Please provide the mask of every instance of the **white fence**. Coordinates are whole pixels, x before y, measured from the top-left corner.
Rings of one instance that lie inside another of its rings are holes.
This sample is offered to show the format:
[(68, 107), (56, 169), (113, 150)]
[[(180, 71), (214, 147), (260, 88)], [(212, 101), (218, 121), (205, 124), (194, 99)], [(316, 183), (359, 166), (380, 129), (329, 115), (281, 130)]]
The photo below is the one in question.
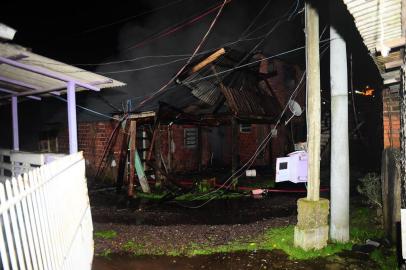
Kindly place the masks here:
[(61, 269), (90, 270), (93, 256), (93, 230), (85, 174), (85, 162), (81, 152), (54, 161), (39, 168), (34, 169), (28, 173), (0, 184), (0, 254), (1, 258), (0, 269), (34, 269), (45, 269), (56, 270)]
[(5, 149), (0, 149), (0, 182), (4, 182), (5, 179), (13, 176), (17, 176), (35, 168), (41, 166), (61, 157), (65, 156), (64, 154), (48, 153), (34, 153), (30, 152), (16, 151)]

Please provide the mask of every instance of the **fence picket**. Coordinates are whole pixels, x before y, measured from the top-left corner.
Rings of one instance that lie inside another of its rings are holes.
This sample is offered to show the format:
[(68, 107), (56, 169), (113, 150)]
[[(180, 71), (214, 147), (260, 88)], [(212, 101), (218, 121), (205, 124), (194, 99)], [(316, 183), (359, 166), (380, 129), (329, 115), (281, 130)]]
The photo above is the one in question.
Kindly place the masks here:
[(39, 244), (37, 233), (36, 224), (32, 208), (32, 196), (28, 193), (29, 191), (28, 176), (27, 172), (23, 176), (22, 185), (24, 190), (27, 195), (25, 198), (25, 201), (23, 201), (23, 208), (25, 215), (26, 223), (29, 227), (25, 226), (28, 233), (29, 239), (30, 248), (32, 256), (33, 266), (35, 270), (43, 269), (42, 259)]
[[(19, 229), (21, 233), (22, 238), (21, 238), (23, 246), (24, 255), (26, 263), (27, 270), (33, 270), (32, 266), (31, 257), (28, 241), (28, 233), (26, 230), (26, 224), (27, 220), (25, 219), (23, 215), (22, 204), (24, 203), (23, 199), (16, 204), (17, 215), (19, 223)], [(14, 196), (17, 196), (23, 194), (23, 190), (19, 190), (20, 183), (22, 183), (21, 175), (17, 177), (19, 178), (12, 180), (12, 184)]]
[(4, 186), (0, 181), (0, 254), (1, 260), (0, 268), (6, 270), (12, 269), (31, 270), (53, 269), (84, 270), (90, 270), (93, 256), (93, 230), (85, 174), (85, 163), (81, 153), (72, 155), (61, 158), (51, 163), (30, 171), (11, 180), (5, 180)]
[[(4, 237), (2, 228), (5, 226), (1, 225), (4, 224), (4, 220), (2, 219), (0, 219), (0, 226), (1, 224), (0, 232), (0, 250), (1, 260), (2, 266), (4, 270), (9, 270), (9, 264), (8, 255), (5, 243), (6, 243), (6, 239)], [(4, 183), (0, 183), (0, 189), (4, 189), (3, 184)], [(0, 202), (0, 207), (1, 205), (1, 200)]]
[[(11, 264), (11, 266), (13, 270), (17, 270), (18, 269), (15, 252), (14, 243), (11, 230), (9, 217), (8, 208), (6, 208), (6, 209), (3, 213), (2, 211), (4, 230), (6, 235), (6, 239), (7, 249), (9, 256)], [(0, 185), (0, 205), (7, 205), (8, 203), (6, 200), (4, 185)]]
[[(15, 209), (15, 206), (11, 206), (9, 209), (11, 222), (11, 226), (13, 234), (14, 242), (17, 254), (17, 258), (19, 267), (18, 269), (24, 270), (26, 269), (25, 265), (25, 261), (23, 256), (22, 245), (21, 237), (20, 236), (21, 232), (18, 225), (17, 220)], [(14, 198), (10, 181), (6, 181), (5, 184), (7, 199), (8, 200), (13, 202)], [(11, 179), (15, 181), (15, 178)]]

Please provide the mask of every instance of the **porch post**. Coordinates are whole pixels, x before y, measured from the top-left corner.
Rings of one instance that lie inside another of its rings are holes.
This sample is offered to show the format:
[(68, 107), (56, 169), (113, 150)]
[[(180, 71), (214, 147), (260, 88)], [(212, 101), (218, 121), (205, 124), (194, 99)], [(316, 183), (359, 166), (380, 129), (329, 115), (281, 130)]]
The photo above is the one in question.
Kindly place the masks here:
[(16, 96), (12, 96), (12, 121), (13, 139), (13, 150), (15, 151), (19, 151), (19, 135), (18, 116), (18, 101)]
[(69, 140), (69, 154), (72, 154), (78, 152), (77, 130), (76, 109), (75, 85), (75, 83), (71, 81), (70, 80), (67, 84), (67, 100), (68, 118)]

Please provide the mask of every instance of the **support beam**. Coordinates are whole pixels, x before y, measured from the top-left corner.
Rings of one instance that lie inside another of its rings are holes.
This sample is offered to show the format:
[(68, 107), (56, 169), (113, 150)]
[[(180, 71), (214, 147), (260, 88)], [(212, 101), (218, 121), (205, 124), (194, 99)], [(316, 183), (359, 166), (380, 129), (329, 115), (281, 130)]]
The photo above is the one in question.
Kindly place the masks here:
[[(0, 88), (0, 92), (2, 92), (10, 94), (18, 94), (18, 92), (9, 90), (8, 89)], [(41, 99), (41, 97), (31, 96), (27, 96), (27, 98), (40, 101)]]
[(19, 135), (18, 116), (18, 102), (17, 97), (12, 97), (12, 103), (11, 101), (12, 107), (12, 121), (13, 139), (13, 150), (15, 151), (19, 151)]
[[(28, 83), (23, 82), (9, 78), (0, 76), (0, 81), (15, 85), (23, 87), (30, 89), (33, 89), (33, 91), (28, 92), (31, 93), (35, 94), (39, 91), (45, 91), (41, 88)], [(18, 96), (24, 95), (28, 95), (27, 92), (16, 92), (15, 95)], [(53, 91), (51, 90), (47, 92), (51, 92), (51, 93), (59, 96), (60, 94), (59, 92)]]
[(130, 158), (129, 171), (128, 192), (128, 197), (132, 198), (134, 195), (135, 172), (135, 156), (136, 156), (135, 152), (137, 151), (136, 144), (136, 128), (137, 130), (136, 121), (134, 120), (130, 120), (130, 132), (129, 130), (130, 142), (129, 146), (130, 152)]
[[(398, 47), (404, 46), (406, 43), (406, 37), (397, 37), (399, 38), (388, 39), (383, 41), (383, 44), (391, 49)], [(377, 51), (381, 51), (382, 50), (381, 46), (382, 47), (380, 43), (379, 43), (377, 44), (376, 45), (376, 49)]]
[(69, 154), (73, 154), (78, 152), (77, 129), (76, 110), (76, 98), (75, 87), (76, 87), (74, 82), (70, 81), (67, 85), (67, 100), (68, 118), (69, 140)]
[(234, 188), (237, 183), (239, 177), (235, 175), (238, 169), (239, 165), (239, 160), (238, 156), (239, 150), (239, 124), (236, 118), (234, 116), (231, 121), (232, 142), (231, 146), (232, 162), (232, 170), (231, 172), (233, 176), (232, 181)]
[(73, 82), (78, 86), (80, 86), (90, 90), (99, 91), (100, 91), (100, 89), (90, 84), (81, 82), (76, 80), (75, 79), (65, 75), (56, 73), (46, 69), (21, 63), (4, 57), (0, 57), (0, 63), (4, 63), (21, 69), (29, 71), (62, 81), (69, 82)]
[(305, 6), (306, 10), (306, 52), (307, 74), (306, 83), (307, 89), (307, 105), (308, 131), (307, 138), (309, 159), (308, 160), (308, 182), (307, 199), (313, 201), (319, 201), (320, 177), (320, 150), (321, 120), (321, 98), (320, 89), (319, 44), (319, 18), (317, 10), (310, 3), (306, 2)]
[(400, 58), (399, 60), (395, 60), (390, 62), (385, 63), (385, 69), (389, 69), (396, 68), (400, 67), (403, 63), (403, 62)]
[(331, 205), (330, 237), (334, 241), (345, 243), (349, 241), (349, 152), (348, 129), (348, 89), (347, 64), (346, 43), (333, 26), (330, 26), (330, 69), (331, 91), (331, 174), (330, 178), (331, 184), (331, 195), (330, 199)]

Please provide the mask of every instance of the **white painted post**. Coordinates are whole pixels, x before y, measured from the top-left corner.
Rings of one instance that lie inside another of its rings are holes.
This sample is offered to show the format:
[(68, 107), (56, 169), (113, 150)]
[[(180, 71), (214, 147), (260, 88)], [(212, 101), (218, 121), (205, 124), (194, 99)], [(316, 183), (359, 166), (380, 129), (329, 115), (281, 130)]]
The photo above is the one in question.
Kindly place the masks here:
[(69, 140), (69, 153), (72, 154), (78, 152), (77, 130), (76, 109), (75, 85), (75, 83), (71, 81), (69, 81), (67, 85), (67, 96), (68, 118)]
[(13, 139), (13, 150), (18, 151), (19, 151), (19, 136), (18, 117), (18, 101), (16, 96), (13, 96), (12, 99), (12, 121)]
[(348, 91), (347, 66), (346, 43), (333, 26), (330, 26), (330, 68), (331, 90), (331, 183), (331, 207), (330, 236), (332, 240), (340, 242), (349, 242), (349, 153), (348, 130)]

